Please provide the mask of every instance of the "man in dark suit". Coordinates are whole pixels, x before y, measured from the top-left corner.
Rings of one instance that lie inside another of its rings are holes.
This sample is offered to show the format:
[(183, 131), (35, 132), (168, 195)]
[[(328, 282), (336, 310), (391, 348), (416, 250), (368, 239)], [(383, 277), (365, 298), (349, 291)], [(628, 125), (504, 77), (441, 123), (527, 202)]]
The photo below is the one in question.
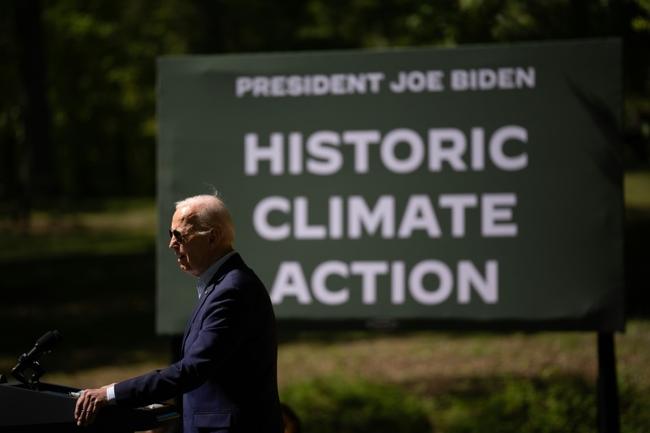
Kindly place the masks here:
[(199, 300), (185, 331), (182, 349), (183, 359), (166, 368), (97, 389), (84, 390), (75, 407), (75, 417), (79, 425), (87, 425), (93, 421), (98, 411), (107, 404), (138, 406), (169, 399), (183, 393), (183, 420), (184, 432), (267, 432), (278, 433), (282, 431), (282, 420), (277, 388), (277, 347), (274, 315), (269, 297), (263, 284), (233, 249), (234, 229), (229, 212), (219, 198), (207, 194), (189, 198), (177, 203), (171, 224), (169, 248), (175, 252), (180, 269), (198, 277), (197, 289)]

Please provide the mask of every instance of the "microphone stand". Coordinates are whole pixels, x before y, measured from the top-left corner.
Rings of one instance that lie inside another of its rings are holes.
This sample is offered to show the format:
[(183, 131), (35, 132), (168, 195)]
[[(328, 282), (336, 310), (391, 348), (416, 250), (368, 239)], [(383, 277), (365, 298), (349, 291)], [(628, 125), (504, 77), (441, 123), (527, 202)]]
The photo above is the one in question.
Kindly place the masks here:
[(19, 357), (16, 365), (12, 368), (11, 373), (17, 380), (34, 390), (38, 390), (40, 383), (40, 379), (45, 372), (44, 368), (40, 365), (40, 358), (43, 354), (52, 352), (53, 348), (62, 338), (61, 333), (57, 330), (53, 330), (48, 332), (38, 339), (32, 349), (28, 352), (24, 353)]
[(12, 376), (22, 383), (26, 385), (31, 389), (38, 390), (40, 383), (40, 378), (44, 375), (45, 371), (38, 360), (28, 360), (25, 352), (19, 358), (18, 363), (12, 368), (11, 372)]

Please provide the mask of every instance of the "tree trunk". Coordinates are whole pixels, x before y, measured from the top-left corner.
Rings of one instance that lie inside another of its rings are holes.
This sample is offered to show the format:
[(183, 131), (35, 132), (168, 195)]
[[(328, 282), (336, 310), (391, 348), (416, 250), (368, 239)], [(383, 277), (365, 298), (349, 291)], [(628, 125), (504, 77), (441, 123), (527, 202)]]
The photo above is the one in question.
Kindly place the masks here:
[(24, 114), (25, 146), (23, 155), (26, 166), (21, 180), (23, 192), (19, 198), (19, 214), (28, 221), (35, 198), (54, 194), (56, 191), (54, 179), (54, 167), (52, 163), (52, 152), (50, 140), (50, 113), (47, 97), (46, 77), (42, 23), (41, 19), (42, 9), (40, 0), (31, 0), (27, 1), (16, 1), (16, 33), (19, 50), (19, 60), (24, 92)]

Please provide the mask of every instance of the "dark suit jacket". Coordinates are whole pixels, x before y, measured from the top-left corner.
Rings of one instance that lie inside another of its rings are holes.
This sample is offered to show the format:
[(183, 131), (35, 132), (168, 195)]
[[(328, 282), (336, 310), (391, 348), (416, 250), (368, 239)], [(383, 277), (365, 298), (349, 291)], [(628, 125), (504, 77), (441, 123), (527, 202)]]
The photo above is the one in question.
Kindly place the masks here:
[(118, 405), (138, 406), (169, 399), (183, 393), (183, 424), (185, 433), (212, 432), (261, 432), (282, 433), (282, 421), (277, 388), (277, 348), (274, 313), (266, 288), (252, 270), (246, 266), (239, 254), (235, 254), (224, 263), (211, 280), (193, 313), (185, 332), (182, 351), (183, 358), (169, 367), (115, 384), (115, 400)]

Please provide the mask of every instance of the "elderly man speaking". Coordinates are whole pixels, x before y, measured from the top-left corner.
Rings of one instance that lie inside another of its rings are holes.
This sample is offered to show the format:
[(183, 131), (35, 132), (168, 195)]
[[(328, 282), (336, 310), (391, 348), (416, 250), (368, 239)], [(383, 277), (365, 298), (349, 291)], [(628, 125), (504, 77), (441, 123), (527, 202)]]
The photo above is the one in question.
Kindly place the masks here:
[(277, 344), (275, 330), (275, 318), (270, 300), (264, 285), (233, 249), (234, 229), (229, 211), (217, 196), (200, 195), (178, 202), (171, 222), (169, 247), (176, 255), (178, 264), (182, 270), (198, 278), (197, 290), (199, 299), (185, 331), (182, 348), (183, 359), (166, 368), (97, 389), (85, 389), (76, 403), (75, 418), (80, 426), (92, 423), (98, 411), (105, 405), (138, 406), (169, 399), (183, 393), (183, 420), (184, 432), (282, 432), (282, 421), (277, 386)]

